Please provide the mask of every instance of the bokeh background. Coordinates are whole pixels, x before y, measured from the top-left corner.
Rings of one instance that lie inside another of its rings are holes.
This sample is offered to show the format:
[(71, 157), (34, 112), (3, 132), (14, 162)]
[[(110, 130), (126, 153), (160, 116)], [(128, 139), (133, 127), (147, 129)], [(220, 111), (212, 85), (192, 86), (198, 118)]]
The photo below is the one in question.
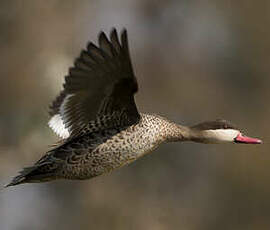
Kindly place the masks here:
[(270, 229), (270, 157), (269, 153), (270, 79), (270, 0), (223, 0), (219, 1), (171, 0), (164, 1), (152, 0), (118, 0), (114, 1), (96, 0), (87, 1), (57, 0), (15, 1), (1, 0), (0, 7), (0, 177), (2, 186), (23, 167), (33, 163), (58, 139), (47, 126), (48, 116), (48, 105), (58, 93), (69, 68), (89, 40), (95, 41), (100, 29), (108, 33), (112, 27), (128, 29), (131, 54), (140, 89), (135, 101), (141, 111), (160, 114), (185, 125), (192, 125), (201, 121), (223, 118), (231, 121), (251, 136), (263, 138), (264, 144), (259, 146), (243, 145), (203, 145), (191, 143), (164, 144), (153, 153), (109, 175), (82, 182), (62, 181), (40, 184), (29, 184), (0, 190), (0, 230), (87, 229), (140, 229), (229, 230)]

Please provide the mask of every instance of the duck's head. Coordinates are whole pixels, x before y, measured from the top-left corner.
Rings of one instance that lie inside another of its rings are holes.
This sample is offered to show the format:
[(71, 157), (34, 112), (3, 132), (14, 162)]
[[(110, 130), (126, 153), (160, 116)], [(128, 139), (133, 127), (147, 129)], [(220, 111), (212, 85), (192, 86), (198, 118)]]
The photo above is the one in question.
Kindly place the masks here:
[(205, 143), (222, 143), (226, 142), (231, 143), (255, 144), (261, 144), (262, 142), (260, 139), (248, 137), (248, 136), (243, 135), (243, 133), (229, 122), (225, 120), (216, 120), (214, 121), (209, 121), (201, 123), (192, 127), (191, 128), (193, 135), (193, 136), (192, 140), (196, 142)]

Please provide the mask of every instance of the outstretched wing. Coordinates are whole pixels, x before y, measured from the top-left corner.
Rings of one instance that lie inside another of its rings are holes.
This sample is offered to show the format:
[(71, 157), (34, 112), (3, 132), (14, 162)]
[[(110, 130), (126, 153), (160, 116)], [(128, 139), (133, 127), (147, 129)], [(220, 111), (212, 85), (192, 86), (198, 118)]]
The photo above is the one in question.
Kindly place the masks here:
[(50, 110), (51, 119), (48, 124), (55, 132), (64, 138), (76, 136), (83, 130), (92, 126), (97, 123), (103, 128), (111, 128), (119, 126), (128, 126), (137, 123), (140, 118), (134, 99), (134, 95), (138, 90), (137, 82), (132, 69), (129, 52), (126, 29), (121, 32), (121, 43), (120, 43), (116, 29), (113, 29), (110, 34), (110, 41), (106, 36), (104, 32), (101, 32), (98, 39), (99, 47), (90, 42), (85, 50), (81, 52), (80, 57), (75, 60), (75, 66), (69, 69), (69, 75), (65, 77), (64, 89), (51, 105)]

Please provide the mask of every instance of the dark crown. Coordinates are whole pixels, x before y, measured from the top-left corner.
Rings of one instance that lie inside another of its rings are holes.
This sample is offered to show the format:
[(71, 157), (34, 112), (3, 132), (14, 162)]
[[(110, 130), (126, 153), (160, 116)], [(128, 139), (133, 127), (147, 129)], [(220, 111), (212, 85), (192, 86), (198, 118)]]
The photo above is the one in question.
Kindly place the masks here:
[(225, 129), (237, 129), (236, 127), (229, 122), (225, 120), (221, 119), (217, 119), (219, 120), (211, 121), (207, 121), (196, 125), (191, 127), (191, 128), (199, 130), (208, 130)]

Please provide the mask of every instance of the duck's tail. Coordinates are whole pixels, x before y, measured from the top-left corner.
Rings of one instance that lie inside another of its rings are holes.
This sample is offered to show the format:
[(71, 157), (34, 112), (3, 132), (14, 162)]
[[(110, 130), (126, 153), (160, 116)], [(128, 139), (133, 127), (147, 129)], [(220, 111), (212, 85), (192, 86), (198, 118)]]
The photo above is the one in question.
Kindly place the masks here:
[(56, 174), (57, 170), (59, 167), (59, 163), (52, 161), (48, 155), (46, 157), (46, 155), (34, 165), (33, 166), (24, 168), (23, 170), (18, 173), (20, 174), (13, 178), (11, 182), (4, 187), (6, 187), (13, 186), (25, 183), (37, 183), (44, 182), (56, 179), (57, 178)]

